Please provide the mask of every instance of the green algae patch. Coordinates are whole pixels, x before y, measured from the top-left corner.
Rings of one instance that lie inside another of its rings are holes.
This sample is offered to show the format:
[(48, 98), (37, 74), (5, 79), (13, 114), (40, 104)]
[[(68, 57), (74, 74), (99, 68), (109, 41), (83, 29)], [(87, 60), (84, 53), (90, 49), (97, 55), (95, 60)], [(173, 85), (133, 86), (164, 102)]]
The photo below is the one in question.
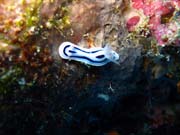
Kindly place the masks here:
[(49, 29), (55, 28), (56, 30), (60, 31), (61, 34), (63, 32), (64, 34), (64, 30), (68, 29), (68, 27), (69, 29), (71, 24), (69, 14), (69, 10), (68, 6), (64, 5), (66, 6), (58, 7), (56, 12), (58, 12), (54, 14), (53, 17), (49, 17), (47, 22), (45, 23), (45, 27)]
[(32, 3), (27, 7), (26, 7), (24, 15), (26, 20), (26, 22), (25, 22), (27, 27), (32, 27), (32, 26), (37, 24), (39, 21), (39, 17), (40, 19), (39, 13), (40, 7), (43, 1), (42, 0), (38, 0), (36, 1), (33, 3)]
[(18, 44), (24, 43), (28, 37), (32, 35), (34, 33), (33, 29), (38, 26), (38, 25), (40, 18), (40, 13), (39, 15), (40, 8), (43, 2), (43, 0), (38, 0), (28, 1), (22, 0), (24, 1), (8, 1), (3, 3), (4, 5), (1, 10), (2, 10), (0, 17), (2, 20), (0, 27), (1, 39), (5, 40), (9, 43)]

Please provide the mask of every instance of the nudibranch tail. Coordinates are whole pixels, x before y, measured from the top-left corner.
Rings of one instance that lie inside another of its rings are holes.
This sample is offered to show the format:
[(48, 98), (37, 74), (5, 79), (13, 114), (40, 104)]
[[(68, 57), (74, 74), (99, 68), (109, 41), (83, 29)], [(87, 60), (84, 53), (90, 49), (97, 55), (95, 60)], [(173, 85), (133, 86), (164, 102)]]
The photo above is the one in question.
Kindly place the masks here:
[(87, 48), (83, 48), (74, 44), (70, 42), (63, 42), (59, 47), (59, 54), (61, 57), (61, 58), (65, 59), (78, 61), (89, 65), (96, 66), (102, 66), (112, 61), (112, 62), (117, 63), (116, 61), (119, 59), (119, 55), (109, 47), (107, 46), (104, 48), (96, 47), (88, 49)]

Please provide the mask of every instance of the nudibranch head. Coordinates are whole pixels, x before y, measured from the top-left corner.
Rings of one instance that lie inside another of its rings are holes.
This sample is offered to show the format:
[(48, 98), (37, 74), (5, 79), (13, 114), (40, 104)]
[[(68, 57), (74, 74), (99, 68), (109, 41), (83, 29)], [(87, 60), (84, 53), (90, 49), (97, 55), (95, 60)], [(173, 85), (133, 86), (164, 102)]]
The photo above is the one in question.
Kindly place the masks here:
[(106, 45), (104, 48), (104, 50), (106, 58), (113, 62), (117, 64), (120, 64), (118, 62), (119, 58), (119, 54), (117, 53), (113, 50), (111, 48), (109, 45)]

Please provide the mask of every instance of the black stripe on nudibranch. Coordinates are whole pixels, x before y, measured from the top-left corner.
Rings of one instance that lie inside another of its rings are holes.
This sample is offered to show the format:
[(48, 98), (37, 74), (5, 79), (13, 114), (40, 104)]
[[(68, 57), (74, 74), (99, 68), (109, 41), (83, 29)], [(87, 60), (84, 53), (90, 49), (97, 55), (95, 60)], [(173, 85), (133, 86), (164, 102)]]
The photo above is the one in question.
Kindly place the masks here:
[(74, 47), (74, 49), (81, 51), (85, 53), (95, 53), (103, 50), (100, 49), (95, 51), (85, 51), (77, 47)]
[(103, 50), (95, 50), (97, 51), (93, 51), (90, 53), (95, 53)]
[(102, 63), (108, 60), (107, 58), (106, 60), (106, 58), (100, 61), (96, 61), (84, 56), (70, 56), (70, 58), (76, 58), (81, 59), (85, 59), (93, 63)]
[(77, 47), (74, 47), (74, 49), (87, 53), (91, 53), (86, 51), (85, 51)]
[(68, 46), (64, 47), (63, 52), (67, 57), (68, 55), (68, 53), (67, 55), (66, 50), (69, 46), (70, 48), (70, 45), (66, 45)]
[(96, 56), (96, 58), (104, 58), (106, 56), (102, 55), (98, 55), (100, 56)]
[(70, 53), (78, 53), (75, 51), (69, 50)]

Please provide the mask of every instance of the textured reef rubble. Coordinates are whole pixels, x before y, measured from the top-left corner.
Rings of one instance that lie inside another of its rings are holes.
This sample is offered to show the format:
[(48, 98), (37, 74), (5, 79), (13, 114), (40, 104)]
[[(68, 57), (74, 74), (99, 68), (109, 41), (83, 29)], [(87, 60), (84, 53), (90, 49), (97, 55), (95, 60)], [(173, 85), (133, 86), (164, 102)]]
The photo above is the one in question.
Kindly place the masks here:
[[(179, 39), (180, 29), (180, 4), (179, 0), (93, 0), (20, 0), (1, 0), (0, 6), (0, 50), (0, 134), (55, 134), (53, 135), (62, 134), (68, 135), (75, 134), (129, 135), (148, 135), (170, 134), (175, 135), (179, 133), (180, 118), (179, 113), (180, 109), (179, 105), (180, 97), (180, 59)], [(62, 60), (59, 56), (57, 50), (59, 46), (64, 41), (70, 41), (81, 46), (86, 48), (95, 47), (101, 47), (108, 43), (120, 56), (119, 65), (111, 64), (101, 67), (90, 67), (78, 62)]]

